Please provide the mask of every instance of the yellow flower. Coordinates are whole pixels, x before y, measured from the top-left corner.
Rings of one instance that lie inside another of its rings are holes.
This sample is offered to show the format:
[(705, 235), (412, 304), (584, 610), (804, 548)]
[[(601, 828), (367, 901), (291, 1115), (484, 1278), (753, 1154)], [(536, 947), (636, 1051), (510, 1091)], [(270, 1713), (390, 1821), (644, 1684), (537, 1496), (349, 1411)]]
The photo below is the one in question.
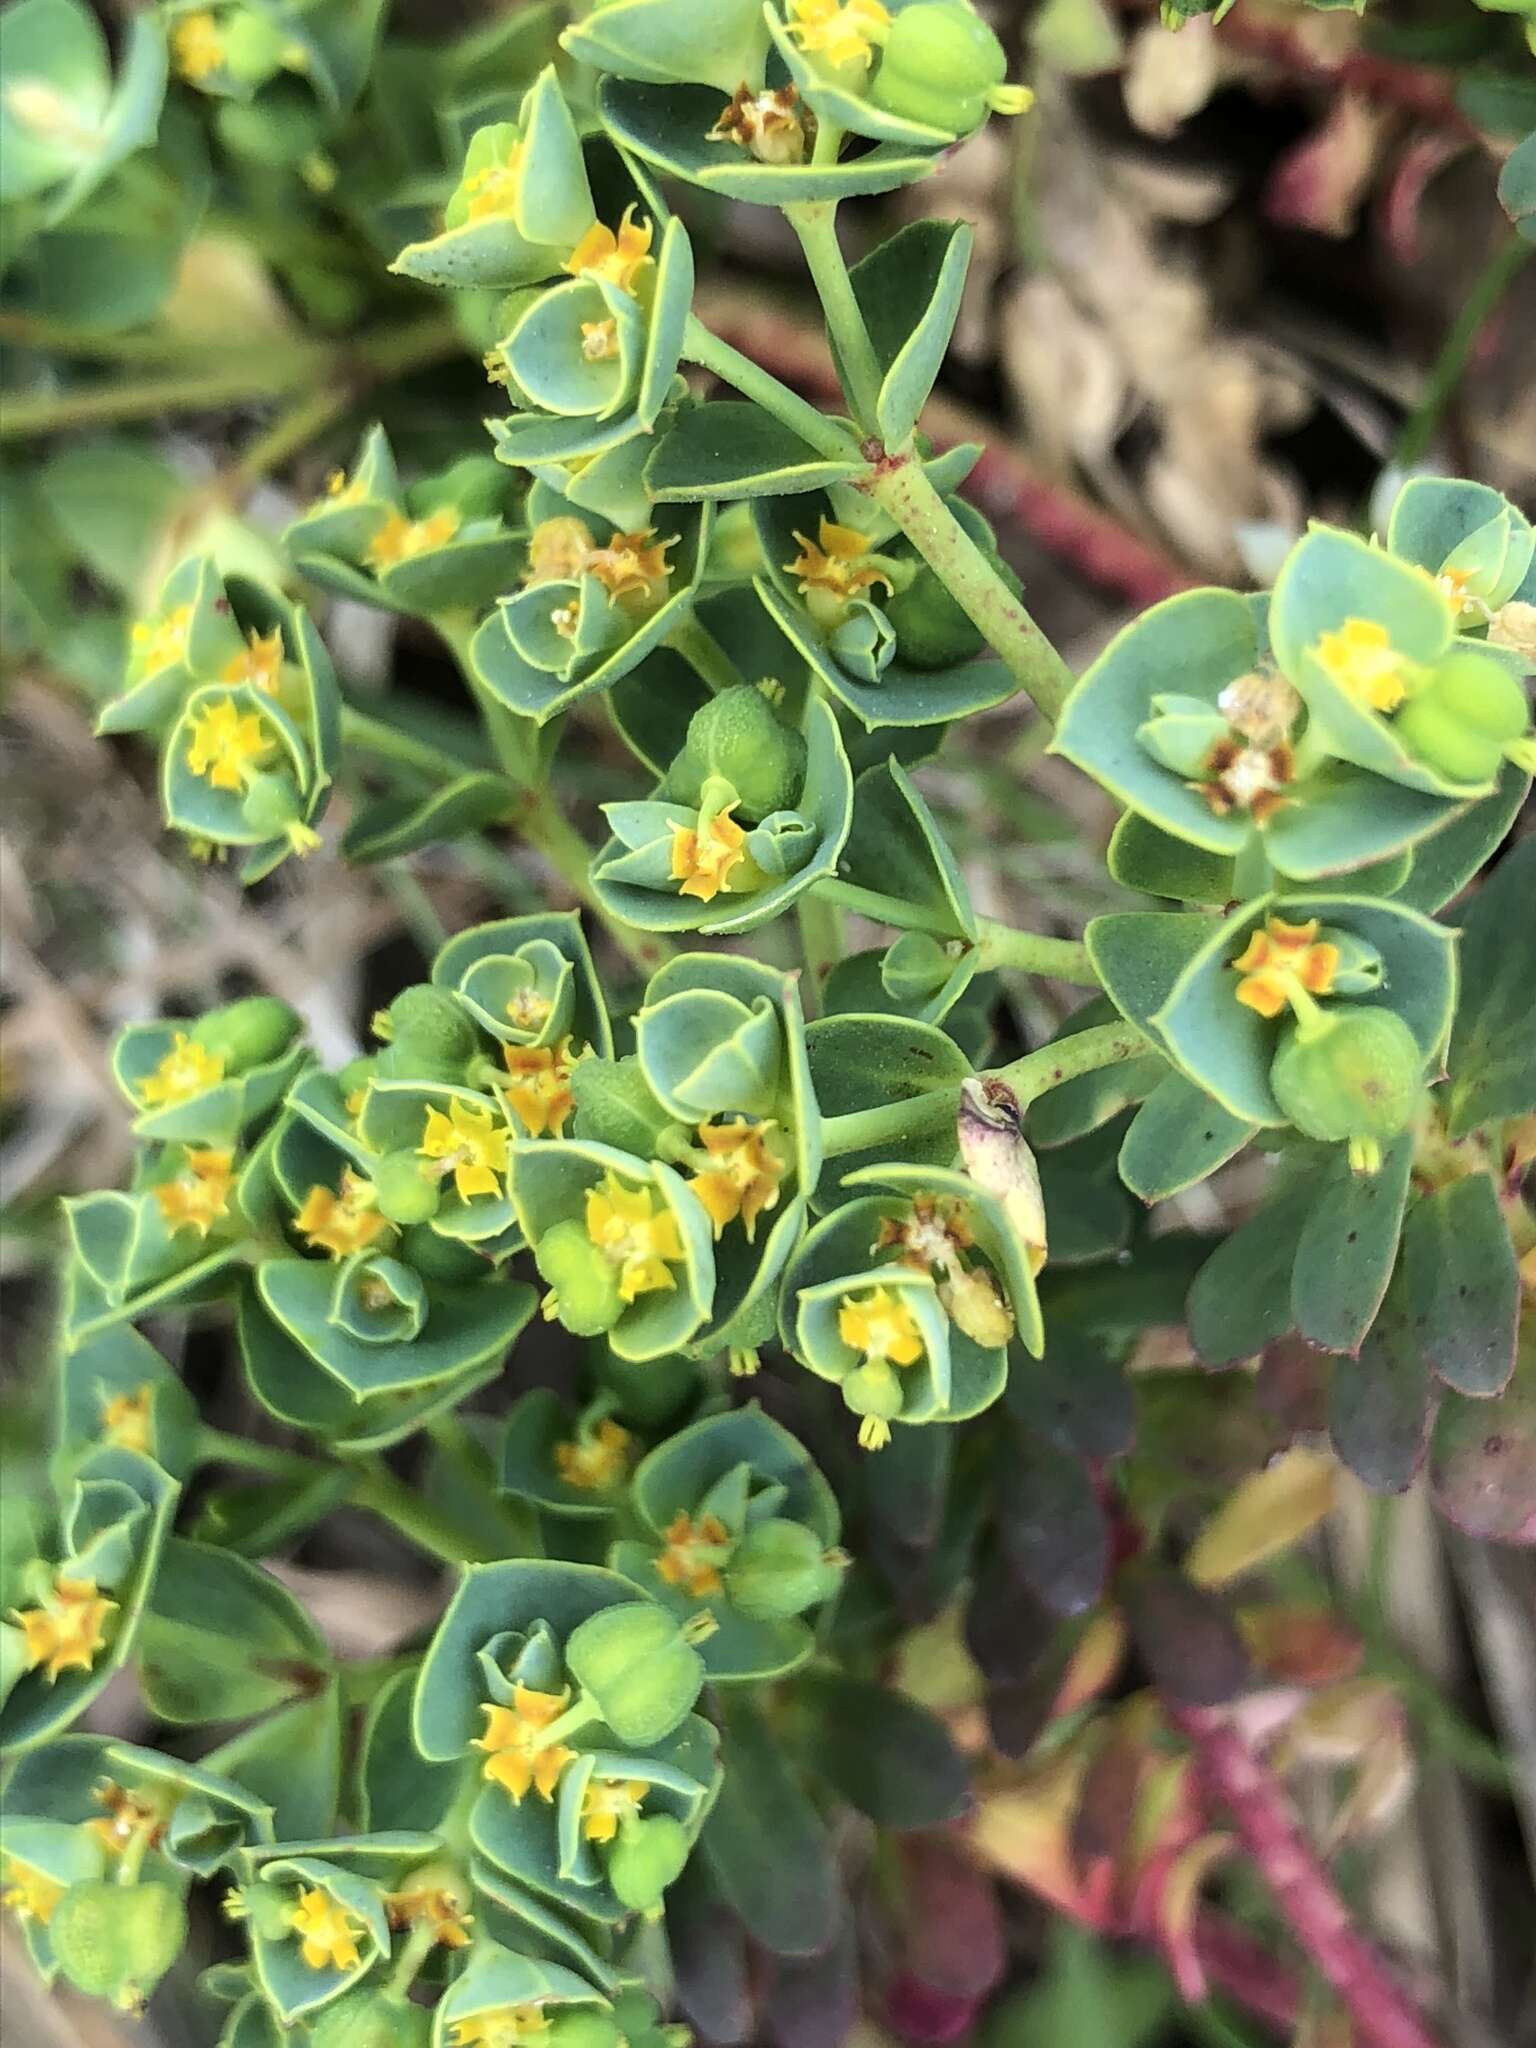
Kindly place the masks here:
[(152, 1412), (153, 1386), (147, 1382), (132, 1392), (118, 1394), (104, 1401), (101, 1408), (101, 1432), (108, 1442), (141, 1453), (152, 1454), (154, 1446), (153, 1416)]
[(785, 573), (799, 578), (799, 588), (813, 616), (822, 627), (840, 622), (850, 603), (880, 583), (889, 593), (894, 585), (879, 557), (871, 551), (867, 535), (853, 528), (840, 525), (822, 515), (817, 543), (798, 531), (793, 534), (802, 551), (793, 562), (784, 565)]
[(218, 1084), (224, 1077), (225, 1059), (223, 1054), (208, 1050), (184, 1033), (175, 1032), (171, 1050), (165, 1054), (151, 1076), (139, 1085), (140, 1100), (144, 1106), (175, 1106), (192, 1099)]
[(1350, 617), (1339, 631), (1322, 634), (1314, 650), (1317, 661), (1334, 683), (1355, 703), (1384, 714), (1396, 710), (1407, 694), (1412, 665), (1392, 645), (1388, 629), (1373, 621)]
[(459, 513), (453, 507), (442, 507), (423, 519), (413, 521), (400, 512), (392, 513), (366, 548), (365, 559), (376, 570), (384, 570), (449, 543), (458, 531), (461, 522)]
[(567, 582), (578, 579), (595, 544), (594, 536), (585, 522), (573, 516), (564, 515), (539, 522), (531, 531), (528, 546), (528, 565), (523, 574), (523, 582), (531, 587), (554, 581)]
[(878, 1286), (865, 1297), (845, 1296), (839, 1306), (839, 1335), (843, 1343), (862, 1353), (867, 1361), (877, 1360), (900, 1366), (916, 1365), (924, 1355), (924, 1343), (916, 1320), (906, 1301)]
[(349, 480), (344, 469), (338, 468), (331, 471), (326, 481), (326, 494), (339, 507), (361, 502), (365, 495), (364, 486), (360, 479)]
[(172, 1232), (192, 1227), (205, 1239), (215, 1222), (227, 1215), (234, 1181), (232, 1150), (194, 1149), (187, 1151), (183, 1169), (174, 1178), (155, 1187), (154, 1194), (166, 1225)]
[(573, 276), (604, 280), (633, 296), (638, 275), (653, 261), (650, 254), (655, 230), (649, 220), (637, 225), (633, 218), (636, 208), (632, 205), (626, 209), (616, 233), (600, 222), (594, 223), (573, 251), (563, 268)]
[(504, 2005), (449, 2023), (450, 2048), (525, 2048), (525, 2044), (541, 2042), (550, 2029), (551, 2022), (540, 2006), (532, 2004), (514, 2006)]
[(428, 1108), (423, 1140), (418, 1155), (441, 1162), (441, 1172), (452, 1171), (457, 1194), (465, 1201), (481, 1194), (499, 1194), (507, 1165), (508, 1134), (505, 1127), (495, 1121), (490, 1111), (454, 1098), (447, 1114), (435, 1108)]
[(437, 1945), (454, 1951), (469, 1946), (473, 1916), (464, 1911), (462, 1902), (443, 1887), (424, 1886), (385, 1894), (383, 1904), (391, 1928), (431, 1927)]
[(364, 1930), (355, 1915), (323, 1889), (312, 1886), (301, 1891), (299, 1901), (289, 1912), (288, 1925), (300, 1939), (302, 1960), (311, 1970), (332, 1969), (347, 1971), (356, 1969), (362, 1961), (357, 1939)]
[(142, 1839), (147, 1847), (154, 1848), (163, 1840), (175, 1800), (173, 1793), (164, 1804), (140, 1793), (128, 1790), (109, 1779), (103, 1779), (93, 1788), (92, 1797), (106, 1809), (105, 1815), (85, 1823), (110, 1856), (121, 1856)]
[(668, 595), (671, 571), (665, 554), (675, 544), (675, 535), (654, 543), (654, 528), (637, 532), (614, 534), (604, 546), (591, 549), (583, 565), (584, 572), (595, 577), (625, 610), (645, 617), (656, 610)]
[(172, 32), (172, 48), (176, 71), (192, 83), (199, 83), (221, 67), (225, 58), (225, 44), (211, 11), (199, 10), (178, 19)]
[(56, 1573), (52, 1594), (37, 1607), (21, 1611), (12, 1610), (8, 1618), (23, 1630), (26, 1671), (43, 1667), (50, 1685), (67, 1669), (89, 1671), (104, 1645), (106, 1620), (119, 1604), (98, 1592), (95, 1580), (70, 1578), (62, 1573)]
[(856, 64), (869, 65), (875, 45), (883, 41), (892, 17), (880, 0), (789, 0), (788, 31), (805, 51), (820, 53), (833, 68)]
[(231, 684), (250, 684), (269, 694), (275, 693), (285, 655), (281, 630), (277, 628), (262, 636), (252, 627), (245, 647), (228, 661), (221, 672), (221, 681)]
[(695, 1600), (719, 1594), (724, 1584), (719, 1566), (727, 1560), (732, 1545), (725, 1525), (713, 1514), (703, 1515), (696, 1525), (687, 1513), (680, 1509), (664, 1533), (664, 1548), (655, 1561), (656, 1574), (667, 1584), (679, 1589)]
[(154, 674), (181, 661), (185, 657), (193, 608), (189, 602), (174, 608), (157, 620), (137, 621), (131, 629), (131, 660), (144, 675)]
[(554, 1448), (554, 1461), (559, 1476), (566, 1484), (581, 1490), (603, 1492), (615, 1489), (626, 1477), (632, 1460), (634, 1439), (631, 1433), (610, 1418), (602, 1421), (586, 1436), (558, 1443)]
[(720, 1123), (701, 1125), (697, 1133), (700, 1144), (713, 1163), (688, 1183), (711, 1217), (717, 1241), (728, 1223), (740, 1216), (748, 1242), (752, 1242), (758, 1215), (778, 1204), (779, 1186), (787, 1167), (769, 1143), (769, 1134), (775, 1127), (772, 1122), (751, 1123), (741, 1116)]
[(190, 729), (191, 737), (186, 756), (187, 764), (193, 773), (208, 780), (214, 788), (235, 792), (243, 790), (253, 769), (269, 752), (272, 744), (257, 713), (240, 713), (232, 701), (226, 698), (194, 714)]
[(486, 1733), (473, 1744), (488, 1754), (482, 1777), (502, 1786), (518, 1805), (532, 1788), (546, 1801), (552, 1800), (561, 1773), (577, 1752), (559, 1742), (538, 1746), (544, 1730), (562, 1714), (568, 1703), (569, 1693), (546, 1694), (516, 1683), (511, 1708), (484, 1702), (482, 1710), (487, 1717)]
[(585, 1840), (606, 1844), (614, 1840), (622, 1822), (636, 1817), (650, 1788), (645, 1781), (609, 1779), (594, 1777), (589, 1782), (584, 1793), (582, 1807), (582, 1829)]
[(0, 1896), (0, 1903), (9, 1908), (22, 1920), (32, 1920), (42, 1927), (48, 1924), (56, 1907), (67, 1888), (43, 1872), (8, 1854), (5, 1858), (5, 1887)]
[(553, 1002), (548, 996), (533, 988), (525, 988), (514, 993), (505, 1004), (505, 1014), (514, 1028), (532, 1034), (542, 1029), (552, 1013)]
[(372, 1186), (348, 1168), (343, 1170), (339, 1193), (320, 1185), (312, 1186), (295, 1218), (295, 1226), (312, 1248), (323, 1249), (338, 1259), (365, 1250), (393, 1228), (375, 1206)]
[(685, 1255), (676, 1218), (664, 1205), (658, 1211), (651, 1188), (627, 1189), (610, 1169), (601, 1186), (587, 1190), (585, 1224), (589, 1239), (619, 1268), (619, 1293), (624, 1303), (631, 1303), (643, 1292), (674, 1289), (677, 1284), (668, 1264), (681, 1262)]
[(559, 1137), (574, 1107), (572, 1075), (576, 1060), (572, 1053), (570, 1037), (565, 1037), (555, 1046), (503, 1046), (503, 1056), (510, 1078), (505, 1098), (531, 1138), (550, 1132)]
[(1338, 947), (1319, 938), (1319, 919), (1295, 926), (1272, 916), (1262, 930), (1255, 930), (1244, 951), (1230, 966), (1243, 977), (1236, 988), (1236, 1000), (1268, 1020), (1278, 1018), (1300, 989), (1303, 998), (1330, 994), (1339, 959)]
[(479, 169), (466, 180), (463, 189), (467, 199), (466, 222), (512, 215), (519, 194), (522, 162), (526, 145), (520, 140), (513, 140), (502, 160)]
[(731, 874), (745, 859), (746, 830), (730, 815), (735, 807), (732, 803), (696, 828), (679, 825), (672, 826), (671, 877), (680, 883), (679, 894), (710, 902), (723, 890), (729, 893)]

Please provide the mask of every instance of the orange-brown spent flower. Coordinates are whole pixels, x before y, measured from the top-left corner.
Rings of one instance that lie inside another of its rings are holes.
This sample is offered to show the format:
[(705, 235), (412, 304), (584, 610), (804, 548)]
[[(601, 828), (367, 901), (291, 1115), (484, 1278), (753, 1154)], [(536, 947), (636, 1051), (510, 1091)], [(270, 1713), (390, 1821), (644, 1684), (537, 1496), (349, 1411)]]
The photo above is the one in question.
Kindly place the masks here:
[(561, 1136), (574, 1107), (572, 1076), (577, 1061), (569, 1035), (555, 1045), (533, 1046), (503, 1045), (503, 1057), (510, 1079), (505, 1091), (507, 1103), (530, 1137)]
[(676, 536), (670, 535), (658, 542), (651, 527), (638, 532), (614, 534), (604, 546), (593, 548), (582, 565), (626, 611), (645, 617), (657, 610), (669, 592), (671, 570), (666, 558), (668, 550), (676, 545)]
[(541, 521), (531, 530), (528, 545), (528, 562), (523, 574), (523, 582), (531, 588), (551, 582), (573, 582), (579, 577), (596, 545), (593, 533), (584, 521), (570, 514)]
[(857, 529), (843, 526), (822, 515), (816, 542), (797, 530), (793, 535), (802, 552), (784, 567), (786, 573), (797, 578), (799, 590), (814, 618), (824, 627), (839, 623), (851, 603), (881, 584), (889, 594), (894, 585), (885, 566), (871, 548), (868, 536)]
[(777, 1205), (786, 1165), (772, 1146), (771, 1135), (776, 1126), (771, 1122), (752, 1123), (740, 1116), (697, 1127), (698, 1141), (711, 1163), (688, 1183), (709, 1214), (717, 1241), (728, 1224), (740, 1217), (748, 1242), (753, 1242), (758, 1216)]
[(383, 1903), (389, 1925), (396, 1930), (425, 1927), (432, 1929), (435, 1945), (454, 1951), (469, 1947), (473, 1919), (453, 1893), (441, 1886), (416, 1886), (385, 1894)]
[(626, 1479), (634, 1458), (635, 1440), (632, 1433), (610, 1418), (605, 1418), (586, 1435), (558, 1443), (554, 1446), (554, 1463), (559, 1476), (565, 1484), (582, 1491), (607, 1492), (615, 1490)]
[(364, 1250), (392, 1231), (392, 1224), (375, 1208), (373, 1187), (348, 1168), (343, 1170), (339, 1192), (320, 1185), (312, 1186), (295, 1218), (295, 1226), (313, 1249), (323, 1249), (338, 1260)]
[(153, 1410), (153, 1384), (146, 1381), (135, 1390), (119, 1393), (101, 1403), (101, 1430), (105, 1440), (120, 1447), (151, 1455), (154, 1447)]
[(724, 1581), (720, 1567), (727, 1559), (732, 1546), (726, 1526), (713, 1514), (704, 1514), (696, 1524), (686, 1511), (680, 1509), (664, 1533), (664, 1547), (654, 1562), (657, 1574), (666, 1584), (677, 1588), (693, 1599), (705, 1599), (723, 1591)]
[(793, 84), (756, 94), (743, 82), (707, 134), (707, 140), (736, 144), (761, 162), (778, 165), (799, 165), (805, 162), (809, 130), (815, 119), (802, 114), (799, 91)]
[(1284, 794), (1295, 775), (1295, 758), (1290, 744), (1282, 742), (1267, 746), (1244, 744), (1235, 738), (1218, 742), (1204, 761), (1202, 779), (1191, 786), (1200, 791), (1215, 815), (1222, 816), (1244, 811), (1260, 826), (1292, 800)]
[(1292, 1000), (1293, 993), (1298, 987), (1306, 998), (1330, 994), (1339, 961), (1338, 947), (1319, 938), (1320, 922), (1317, 918), (1295, 926), (1278, 917), (1270, 917), (1264, 927), (1254, 932), (1242, 954), (1230, 964), (1241, 977), (1236, 992), (1237, 1001), (1268, 1020), (1278, 1018)]
[(564, 1712), (569, 1700), (569, 1693), (545, 1694), (518, 1683), (513, 1688), (513, 1704), (509, 1707), (484, 1702), (482, 1709), (488, 1720), (485, 1734), (473, 1743), (488, 1755), (481, 1775), (503, 1787), (517, 1805), (533, 1789), (544, 1801), (551, 1801), (565, 1766), (574, 1759), (576, 1752), (561, 1743), (540, 1743), (545, 1730)]

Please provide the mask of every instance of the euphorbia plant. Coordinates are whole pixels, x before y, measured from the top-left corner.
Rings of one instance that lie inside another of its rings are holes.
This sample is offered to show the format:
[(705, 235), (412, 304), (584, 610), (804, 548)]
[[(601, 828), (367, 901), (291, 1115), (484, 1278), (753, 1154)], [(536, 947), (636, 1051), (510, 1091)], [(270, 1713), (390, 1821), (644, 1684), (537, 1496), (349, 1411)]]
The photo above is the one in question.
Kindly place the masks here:
[[(1026, 110), (994, 36), (965, 0), (618, 0), (529, 16), (484, 79), (444, 58), (459, 164), (402, 164), (392, 271), (451, 298), (453, 327), (485, 352), (491, 436), (415, 477), (377, 426), (285, 533), (293, 581), (426, 623), (453, 653), (484, 738), (474, 755), (345, 699), (305, 602), (208, 554), (181, 562), (129, 630), (100, 726), (155, 739), (167, 825), (253, 882), (316, 848), (337, 783), (370, 781), (340, 843), (365, 862), (512, 824), (549, 856), (579, 908), (499, 918), (457, 933), (372, 1022), (370, 1049), (332, 1072), (275, 999), (128, 1027), (113, 1060), (139, 1145), (130, 1186), (70, 1200), (50, 1484), (9, 1530), (2, 1654), (9, 1893), (40, 1971), (134, 2008), (178, 1955), (193, 1881), (220, 1885), (247, 1948), (208, 1980), (231, 2009), (220, 2041), (641, 2048), (680, 2003), (709, 2030), (699, 1948), (719, 1920), (780, 1960), (829, 1954), (843, 1913), (826, 1810), (844, 1805), (895, 1831), (950, 1823), (966, 1804), (966, 1763), (936, 1715), (879, 1682), (915, 1620), (968, 1608), (975, 1676), (1005, 1754), (1109, 1684), (1129, 1625), (1155, 1646), (1270, 1550), (1212, 1570), (1167, 1463), (1173, 1428), (1145, 1394), (1137, 1450), (1122, 1372), (1144, 1327), (1186, 1322), (1201, 1364), (1241, 1367), (1297, 1333), (1329, 1381), (1334, 1453), (1387, 1490), (1413, 1476), (1436, 1408), (1434, 1474), (1448, 1511), (1504, 1539), (1531, 1536), (1536, 1499), (1480, 1473), (1473, 1424), (1531, 1443), (1529, 1367), (1515, 1380), (1532, 1079), (1519, 852), (1461, 920), (1442, 915), (1501, 845), (1528, 789), (1536, 541), (1520, 511), (1483, 485), (1415, 478), (1377, 537), (1314, 526), (1264, 596), (1200, 589), (1137, 618), (1074, 683), (963, 490), (976, 448), (935, 449), (919, 424), (961, 305), (970, 231), (925, 220), (845, 265), (839, 205), (919, 181), (991, 114)], [(981, 917), (916, 775), (959, 721), (1025, 695), (1054, 747), (1122, 807), (1108, 869), (1146, 904), (1096, 917), (1079, 942)], [(779, 209), (805, 249), (846, 402), (828, 416), (713, 335), (694, 312), (693, 193)], [(346, 1503), (373, 1511), (461, 1574), (434, 1627), (396, 1665), (349, 1671), (263, 1563)], [(248, 147), (268, 106), (313, 147), (335, 9), (165, 9), (176, 67)], [(170, 1310), (229, 1321), (251, 1399), (306, 1450), (213, 1433), (139, 1323)], [(1269, 1158), (1262, 1210), (1221, 1242), (1150, 1232), (1141, 1209), (1193, 1189), (1250, 1147)], [(71, 1729), (112, 1673), (134, 1663), (150, 1714), (172, 1728), (243, 1724), (196, 1761)], [(559, 749), (607, 718), (637, 764), (589, 847), (557, 806)], [(1041, 974), (1092, 993), (1048, 1045), (1003, 1058), (988, 1027), (997, 973)], [(1122, 1740), (1154, 1777), (1197, 1722), (1133, 1705), (1074, 1729), (1075, 1757)], [(997, 1638), (1027, 1602), (1072, 1629), (1022, 1673)], [(566, 1332), (578, 1370), (562, 1392), (530, 1379), (536, 1313)], [(40, 62), (66, 66), (65, 0), (22, 0)], [(1187, 1905), (1212, 1854), (1183, 1805), (1168, 1823)], [(1280, 1667), (1297, 1633), (1258, 1604), (1244, 1626)], [(1197, 1993), (1187, 1929), (1157, 1908), (1147, 1923)], [(381, 1453), (428, 1438), (431, 1485), (408, 1486)], [(1317, 1959), (1370, 2038), (1358, 1989)], [(890, 935), (850, 953), (849, 913)]]

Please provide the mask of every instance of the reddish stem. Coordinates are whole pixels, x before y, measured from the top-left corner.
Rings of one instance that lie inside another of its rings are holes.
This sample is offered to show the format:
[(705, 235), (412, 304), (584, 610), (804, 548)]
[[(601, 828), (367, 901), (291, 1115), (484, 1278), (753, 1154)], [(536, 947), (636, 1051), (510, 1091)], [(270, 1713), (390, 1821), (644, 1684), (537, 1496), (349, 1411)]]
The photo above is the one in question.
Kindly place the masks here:
[(1296, 1940), (1351, 2014), (1363, 2048), (1444, 2048), (1419, 2010), (1369, 1942), (1360, 1935), (1332, 1881), (1305, 1838), (1278, 1781), (1219, 1710), (1167, 1705), (1168, 1717), (1192, 1745), (1199, 1770), (1209, 1790), (1228, 1811), (1244, 1843), (1267, 1882)]
[(1260, 1943), (1236, 1923), (1206, 1908), (1196, 1918), (1193, 1941), (1196, 1955), (1209, 1980), (1229, 1998), (1287, 2035), (1295, 2028), (1303, 2006), (1295, 1976)]

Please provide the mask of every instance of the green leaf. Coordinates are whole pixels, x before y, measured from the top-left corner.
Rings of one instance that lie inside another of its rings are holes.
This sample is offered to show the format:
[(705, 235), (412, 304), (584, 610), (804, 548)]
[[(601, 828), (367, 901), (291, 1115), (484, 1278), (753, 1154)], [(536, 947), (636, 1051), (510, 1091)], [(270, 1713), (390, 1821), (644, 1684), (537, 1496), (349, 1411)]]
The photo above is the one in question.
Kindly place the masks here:
[(140, 1679), (151, 1712), (177, 1725), (244, 1719), (322, 1690), (333, 1669), (330, 1652), (303, 1608), (270, 1573), (229, 1551), (175, 1537), (168, 1541), (140, 1641)]
[[(1109, 1122), (1129, 1106), (1143, 1102), (1169, 1074), (1168, 1063), (1161, 1053), (1152, 1052), (1080, 1075), (1053, 1088), (1030, 1105), (1025, 1119), (1029, 1141), (1039, 1151), (1070, 1143)], [(1108, 997), (1096, 997), (1075, 1011), (1047, 1042), (1050, 1046), (1066, 1044), (1081, 1031), (1116, 1021), (1116, 1008)]]
[(1499, 178), (1498, 193), (1500, 203), (1522, 237), (1528, 241), (1536, 241), (1536, 131), (1520, 142), (1505, 162)]
[(1441, 1382), (1465, 1396), (1483, 1398), (1501, 1393), (1514, 1369), (1520, 1302), (1519, 1268), (1493, 1182), (1487, 1174), (1475, 1173), (1426, 1193), (1411, 1206), (1403, 1231), (1402, 1257), (1409, 1308), (1428, 1367)]
[(894, 451), (907, 445), (943, 364), (960, 309), (974, 237), (965, 224), (928, 220), (913, 222), (883, 242), (851, 271), (852, 283), (882, 375), (875, 420), (887, 449)]
[(835, 1936), (839, 1909), (839, 1881), (827, 1831), (800, 1783), (787, 1768), (782, 1750), (757, 1709), (739, 1696), (731, 1699), (722, 1724), (723, 1784), (699, 1840), (701, 1854), (720, 1892), (761, 1945), (777, 1956), (806, 1956), (821, 1953)]
[(843, 1199), (838, 1190), (845, 1175), (886, 1160), (894, 1150), (913, 1163), (948, 1166), (953, 1158), (960, 1082), (972, 1072), (971, 1064), (955, 1041), (938, 1027), (894, 1016), (850, 1015), (822, 1019), (807, 1026), (806, 1045), (815, 1096), (825, 1119), (904, 1101), (914, 1106), (910, 1127), (888, 1142), (875, 1142), (830, 1161), (812, 1198), (819, 1209)]
[(1415, 1328), (1407, 1274), (1400, 1266), (1377, 1317), (1354, 1359), (1339, 1359), (1334, 1367), (1329, 1402), (1329, 1431), (1334, 1450), (1370, 1490), (1379, 1493), (1402, 1493), (1410, 1486), (1422, 1462), (1434, 1404), (1427, 1361)]
[(272, 1808), (277, 1838), (286, 1842), (324, 1837), (334, 1827), (340, 1798), (345, 1720), (339, 1684), (333, 1678), (311, 1696), (302, 1696), (241, 1733), (203, 1760), (236, 1781)]
[(855, 786), (854, 823), (841, 871), (843, 878), (926, 912), (952, 936), (974, 941), (978, 927), (965, 879), (924, 797), (895, 757), (860, 774)]
[(102, 441), (61, 450), (42, 467), (36, 480), (39, 492), (73, 551), (101, 580), (130, 599), (136, 599), (168, 518), (186, 494), (186, 484), (170, 465), (140, 445), (129, 442)]
[(1461, 949), (1462, 989), (1448, 1057), (1450, 1080), (1447, 1125), (1450, 1136), (1457, 1140), (1483, 1124), (1536, 1111), (1536, 1036), (1530, 1021), (1531, 990), (1536, 986), (1536, 922), (1530, 914), (1536, 895), (1536, 839), (1515, 847), (1496, 867), (1480, 889), (1464, 919)]
[(718, 400), (685, 409), (645, 463), (645, 485), (657, 502), (688, 502), (802, 493), (853, 477), (864, 467), (863, 458), (851, 441), (848, 460), (834, 463), (760, 407), (745, 401)]
[(505, 816), (512, 800), (505, 778), (471, 771), (423, 797), (394, 797), (377, 799), (359, 808), (343, 835), (342, 852), (347, 860), (363, 864), (404, 856), (428, 846), (469, 836)]
[(888, 1687), (826, 1672), (801, 1674), (792, 1689), (796, 1743), (807, 1768), (878, 1826), (900, 1830), (939, 1827), (958, 1818), (970, 1803), (969, 1770), (942, 1722), (917, 1702)]
[(1119, 1172), (1126, 1187), (1148, 1204), (1169, 1199), (1209, 1176), (1241, 1150), (1254, 1136), (1258, 1127), (1234, 1116), (1182, 1074), (1171, 1073), (1161, 1080), (1143, 1103), (1126, 1134), (1119, 1156)]
[(1107, 858), (1111, 876), (1125, 887), (1192, 905), (1223, 906), (1235, 896), (1233, 857), (1208, 851), (1174, 835), (1133, 810), (1124, 811), (1110, 839)]
[(1323, 1350), (1355, 1353), (1381, 1307), (1396, 1259), (1414, 1151), (1414, 1136), (1409, 1132), (1384, 1148), (1382, 1163), (1375, 1173), (1355, 1173), (1343, 1149), (1336, 1147), (1299, 1238), (1292, 1275), (1291, 1298), (1294, 1323), (1301, 1336)]
[(1510, 762), (1504, 763), (1495, 792), (1453, 812), (1448, 823), (1415, 845), (1412, 868), (1405, 882), (1393, 894), (1396, 902), (1430, 916), (1436, 913), (1461, 892), (1503, 842), (1530, 794), (1531, 778)]
[(1526, 1352), (1508, 1388), (1491, 1399), (1469, 1399), (1453, 1392), (1442, 1401), (1429, 1451), (1429, 1479), (1435, 1506), (1457, 1527), (1478, 1541), (1528, 1545), (1536, 1540), (1536, 1352)]
[(1304, 1172), (1273, 1189), (1262, 1207), (1219, 1245), (1197, 1274), (1189, 1295), (1188, 1310), (1191, 1339), (1200, 1358), (1209, 1366), (1227, 1366), (1257, 1355), (1268, 1343), (1292, 1330), (1291, 1277), (1296, 1251), (1314, 1200), (1314, 1185)]

